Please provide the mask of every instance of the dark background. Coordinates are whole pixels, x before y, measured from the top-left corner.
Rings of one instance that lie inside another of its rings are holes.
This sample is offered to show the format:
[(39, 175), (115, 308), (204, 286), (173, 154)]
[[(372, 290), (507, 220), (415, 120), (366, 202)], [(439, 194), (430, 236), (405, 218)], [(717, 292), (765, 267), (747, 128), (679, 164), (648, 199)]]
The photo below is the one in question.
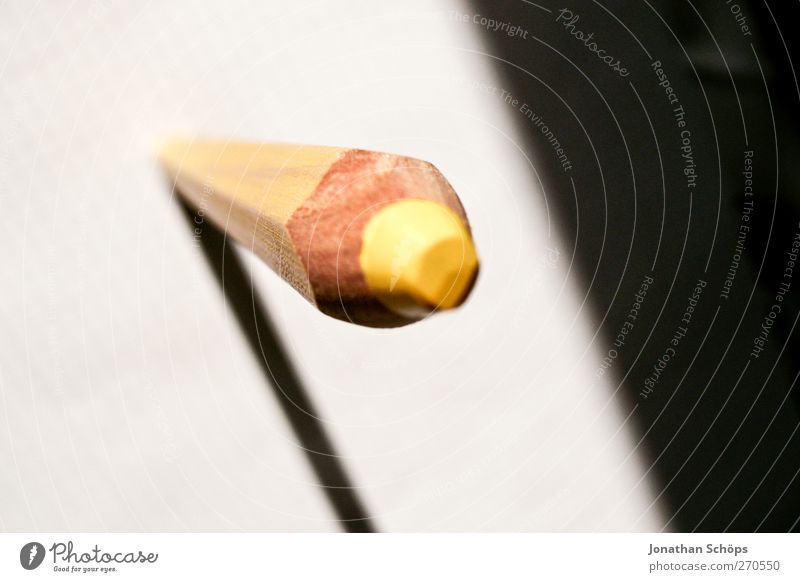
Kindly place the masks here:
[[(564, 172), (545, 136), (520, 112), (518, 124), (545, 180), (549, 208), (556, 212), (565, 245), (575, 256), (605, 349), (611, 349), (645, 276), (654, 278), (636, 322), (609, 368), (635, 413), (648, 464), (672, 529), (680, 531), (797, 531), (800, 517), (800, 436), (798, 432), (797, 329), (800, 272), (793, 279), (758, 359), (751, 356), (754, 341), (775, 299), (800, 218), (798, 211), (797, 82), (790, 60), (800, 11), (796, 2), (688, 1), (538, 3), (474, 0), (474, 13), (523, 27), (527, 37), (484, 31), (486, 50), (499, 75), (501, 86), (540, 114), (566, 151), (573, 168)], [(698, 176), (695, 189), (687, 188), (678, 126), (651, 64), (659, 59), (684, 109)], [(640, 393), (679, 325), (697, 280), (707, 281), (685, 335), (646, 400)], [(593, 33), (597, 45), (621, 60), (631, 74), (623, 79), (555, 20), (563, 7), (580, 16), (573, 29)], [(742, 223), (744, 150), (753, 151), (753, 206), (749, 222)], [(719, 295), (734, 260), (740, 223), (750, 227), (727, 301)], [(736, 3), (752, 34), (745, 35), (731, 8)]]

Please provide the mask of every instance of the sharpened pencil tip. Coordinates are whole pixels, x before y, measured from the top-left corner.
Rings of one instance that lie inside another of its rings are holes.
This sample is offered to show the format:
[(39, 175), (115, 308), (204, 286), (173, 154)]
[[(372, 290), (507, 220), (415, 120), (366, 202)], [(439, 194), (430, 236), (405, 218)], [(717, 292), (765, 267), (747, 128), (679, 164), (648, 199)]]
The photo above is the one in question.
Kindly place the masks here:
[(478, 270), (478, 260), (469, 230), (461, 218), (447, 206), (429, 200), (405, 199), (388, 204), (371, 217), (363, 230), (360, 264), (369, 287), (378, 299), (395, 312), (412, 317), (419, 317), (435, 309), (448, 309), (460, 305), (469, 293)]

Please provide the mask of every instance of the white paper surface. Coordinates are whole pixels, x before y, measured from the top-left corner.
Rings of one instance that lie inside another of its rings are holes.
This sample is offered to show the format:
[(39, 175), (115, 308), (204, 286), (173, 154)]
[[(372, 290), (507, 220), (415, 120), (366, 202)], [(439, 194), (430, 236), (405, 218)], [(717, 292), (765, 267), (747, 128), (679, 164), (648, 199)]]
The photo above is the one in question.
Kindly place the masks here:
[(537, 165), (519, 150), (512, 110), (484, 89), (499, 83), (476, 26), (451, 18), (450, 10), (472, 14), (466, 4), (419, 2), (11, 3), (0, 8), (0, 260), (3, 294), (0, 309), (0, 530), (339, 530), (329, 507), (229, 312), (171, 197), (154, 155), (160, 140), (171, 134), (350, 146), (412, 155), (435, 163), (458, 191), (469, 215), (483, 266), (474, 292), (463, 308), (399, 330), (372, 330), (332, 320), (318, 313), (253, 257), (244, 254), (343, 460), (379, 528), (390, 531), (658, 530), (662, 524), (630, 429), (611, 386), (594, 377), (600, 358), (586, 303), (576, 292), (575, 274), (534, 172)]

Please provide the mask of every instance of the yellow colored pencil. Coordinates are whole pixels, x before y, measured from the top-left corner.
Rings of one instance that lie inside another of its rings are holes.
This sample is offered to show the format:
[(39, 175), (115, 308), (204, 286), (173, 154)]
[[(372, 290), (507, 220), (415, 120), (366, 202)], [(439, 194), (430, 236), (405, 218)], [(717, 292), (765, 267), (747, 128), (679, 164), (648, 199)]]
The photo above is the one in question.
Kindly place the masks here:
[(431, 163), (403, 156), (356, 149), (267, 143), (173, 140), (162, 149), (161, 156), (179, 194), (226, 233), (261, 257), (272, 269), (322, 312), (345, 321), (377, 327), (402, 325), (423, 318), (434, 310), (452, 308), (462, 303), (470, 291), (479, 266), (464, 208), (449, 183)]

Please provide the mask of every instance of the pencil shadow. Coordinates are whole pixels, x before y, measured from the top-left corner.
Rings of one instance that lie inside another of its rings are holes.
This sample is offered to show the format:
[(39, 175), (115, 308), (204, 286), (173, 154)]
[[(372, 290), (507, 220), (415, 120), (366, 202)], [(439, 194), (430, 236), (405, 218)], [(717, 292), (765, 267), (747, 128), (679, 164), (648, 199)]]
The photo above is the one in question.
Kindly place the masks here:
[[(237, 255), (223, 232), (206, 220), (202, 221), (202, 232), (196, 238), (231, 310), (256, 357), (277, 401), (290, 424), (327, 498), (344, 530), (348, 532), (374, 532), (375, 528), (356, 492), (317, 413), (311, 398), (296, 373), (268, 313)], [(198, 226), (196, 211), (176, 195), (191, 229), (196, 234)]]

